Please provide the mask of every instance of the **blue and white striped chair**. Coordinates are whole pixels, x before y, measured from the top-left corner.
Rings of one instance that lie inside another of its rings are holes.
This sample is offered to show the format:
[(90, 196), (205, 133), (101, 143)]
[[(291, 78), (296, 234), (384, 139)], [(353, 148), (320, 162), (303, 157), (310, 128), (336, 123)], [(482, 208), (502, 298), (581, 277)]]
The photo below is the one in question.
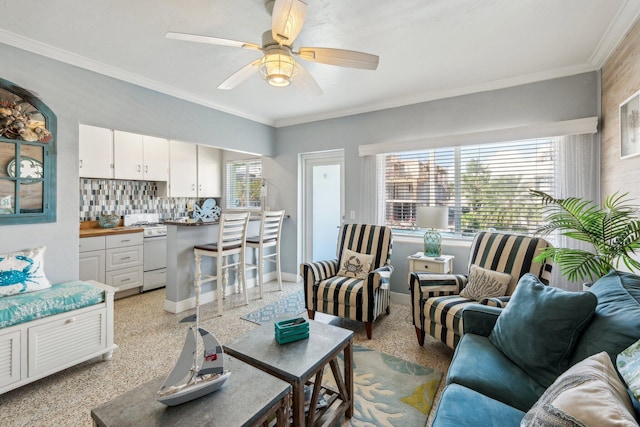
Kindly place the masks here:
[[(372, 337), (372, 324), (383, 311), (389, 314), (390, 295), (389, 290), (389, 278), (394, 268), (389, 264), (392, 247), (392, 233), (390, 227), (362, 224), (346, 224), (341, 227), (338, 238), (337, 259), (300, 264), (300, 271), (304, 281), (305, 303), (310, 320), (314, 318), (316, 311), (354, 320), (364, 322), (368, 339)], [(339, 262), (345, 249), (363, 254), (374, 255), (370, 270), (364, 279), (340, 276), (336, 275), (340, 269)]]
[(538, 277), (545, 284), (549, 283), (552, 265), (550, 259), (544, 263), (534, 262), (533, 259), (542, 249), (552, 245), (544, 239), (518, 235), (493, 232), (478, 232), (471, 245), (467, 272), (470, 272), (472, 264), (485, 269), (511, 274), (511, 280), (508, 285), (505, 297), (492, 298), (481, 301), (477, 301), (459, 296), (460, 291), (467, 285), (468, 275), (416, 273), (410, 273), (410, 283), (413, 321), (419, 344), (423, 346), (426, 333), (438, 339), (451, 348), (455, 348), (463, 334), (462, 311), (470, 304), (482, 304), (500, 307), (505, 307), (520, 278), (527, 273), (531, 273)]

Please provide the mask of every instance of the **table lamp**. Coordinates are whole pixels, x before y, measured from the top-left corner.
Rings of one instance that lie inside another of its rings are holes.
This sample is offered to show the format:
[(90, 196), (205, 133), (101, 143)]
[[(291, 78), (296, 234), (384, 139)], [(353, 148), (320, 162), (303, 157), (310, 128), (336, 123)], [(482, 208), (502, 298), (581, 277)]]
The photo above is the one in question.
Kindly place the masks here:
[(448, 224), (449, 208), (445, 206), (422, 206), (417, 208), (416, 226), (422, 228), (426, 228), (427, 230), (424, 235), (424, 256), (439, 257), (441, 254), (441, 234), (436, 230), (448, 229)]

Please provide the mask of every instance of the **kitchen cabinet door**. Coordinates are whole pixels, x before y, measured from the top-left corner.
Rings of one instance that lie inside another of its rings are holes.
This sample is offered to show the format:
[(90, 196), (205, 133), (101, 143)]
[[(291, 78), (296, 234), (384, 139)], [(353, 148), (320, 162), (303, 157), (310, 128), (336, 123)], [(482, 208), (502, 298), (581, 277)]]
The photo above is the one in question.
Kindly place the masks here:
[(170, 143), (170, 197), (197, 197), (197, 148), (196, 144), (171, 140)]
[(119, 179), (141, 180), (144, 179), (143, 168), (143, 135), (120, 131), (115, 130), (113, 139), (114, 153), (114, 178)]
[(104, 178), (108, 179), (113, 178), (113, 135), (112, 130), (108, 129), (85, 125), (80, 124), (79, 127), (79, 176), (87, 178)]
[(197, 163), (198, 179), (198, 197), (221, 197), (221, 157), (220, 150), (213, 147), (198, 145), (197, 148), (198, 159)]
[(169, 141), (166, 139), (148, 136), (143, 136), (143, 149), (144, 167), (143, 169), (144, 179), (150, 181), (169, 181)]
[(94, 280), (104, 284), (106, 271), (105, 266), (105, 250), (98, 250), (96, 251), (83, 252), (79, 254), (79, 280)]

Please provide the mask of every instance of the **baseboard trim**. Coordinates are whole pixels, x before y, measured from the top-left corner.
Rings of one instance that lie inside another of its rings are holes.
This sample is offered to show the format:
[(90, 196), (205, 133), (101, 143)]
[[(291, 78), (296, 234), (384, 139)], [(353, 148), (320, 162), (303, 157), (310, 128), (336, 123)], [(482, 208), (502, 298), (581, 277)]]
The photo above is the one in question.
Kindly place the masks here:
[(411, 298), (410, 294), (401, 293), (395, 292), (390, 292), (390, 297), (392, 302), (398, 304), (410, 306), (411, 304)]

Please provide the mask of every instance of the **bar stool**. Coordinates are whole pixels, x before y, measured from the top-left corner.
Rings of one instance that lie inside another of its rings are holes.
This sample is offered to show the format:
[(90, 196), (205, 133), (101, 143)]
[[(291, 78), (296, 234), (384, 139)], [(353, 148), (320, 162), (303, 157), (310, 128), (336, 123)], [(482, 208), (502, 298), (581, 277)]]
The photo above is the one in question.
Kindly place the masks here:
[[(213, 281), (217, 281), (216, 290), (216, 297), (218, 301), (218, 314), (223, 315), (223, 299), (225, 295), (226, 283), (229, 269), (236, 271), (238, 275), (238, 282), (244, 293), (245, 304), (248, 304), (248, 297), (246, 285), (245, 260), (245, 244), (249, 213), (227, 214), (221, 214), (219, 225), (218, 241), (214, 243), (194, 246), (195, 267), (194, 284), (195, 289), (201, 289), (202, 284)], [(201, 274), (201, 260), (203, 256), (216, 258), (216, 275)], [(228, 256), (238, 255), (238, 262), (229, 262)]]
[[(284, 211), (274, 211), (268, 212), (264, 211), (262, 216), (259, 236), (254, 236), (246, 238), (246, 247), (256, 249), (256, 264), (246, 264), (246, 270), (257, 269), (257, 277), (260, 293), (260, 298), (263, 299), (263, 262), (266, 261), (275, 263), (278, 283), (280, 291), (283, 290), (281, 273), (280, 256), (280, 246), (282, 225), (284, 216)], [(275, 247), (275, 251), (270, 254), (265, 254), (264, 248)]]

